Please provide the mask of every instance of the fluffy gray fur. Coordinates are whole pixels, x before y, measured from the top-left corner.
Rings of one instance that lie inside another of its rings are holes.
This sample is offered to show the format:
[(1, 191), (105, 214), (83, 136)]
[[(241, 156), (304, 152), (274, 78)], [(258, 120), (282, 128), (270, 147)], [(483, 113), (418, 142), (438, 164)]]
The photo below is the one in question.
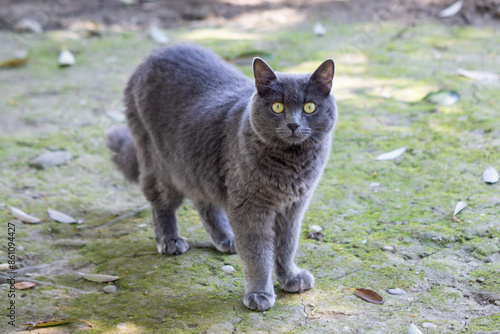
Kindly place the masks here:
[[(125, 98), (128, 127), (118, 127), (108, 132), (108, 147), (114, 152), (113, 161), (129, 180), (138, 181), (152, 208), (154, 230), (158, 251), (162, 254), (182, 254), (188, 250), (188, 244), (179, 234), (175, 213), (185, 197), (193, 200), (205, 228), (219, 251), (233, 253), (238, 252), (244, 265), (245, 287), (244, 303), (249, 309), (262, 311), (270, 308), (275, 301), (272, 277), (273, 268), (281, 288), (290, 292), (300, 292), (314, 287), (314, 279), (310, 272), (298, 268), (294, 262), (299, 237), (301, 220), (330, 152), (331, 135), (337, 116), (335, 98), (330, 94), (335, 65), (331, 59), (327, 60), (311, 75), (276, 73), (260, 58), (255, 59), (253, 65), (255, 83), (215, 54), (201, 47), (189, 43), (157, 50), (140, 65), (130, 79), (125, 91)], [(271, 107), (276, 101), (284, 104), (284, 113), (275, 113)], [(316, 109), (311, 115), (304, 112), (304, 104), (314, 102)]]

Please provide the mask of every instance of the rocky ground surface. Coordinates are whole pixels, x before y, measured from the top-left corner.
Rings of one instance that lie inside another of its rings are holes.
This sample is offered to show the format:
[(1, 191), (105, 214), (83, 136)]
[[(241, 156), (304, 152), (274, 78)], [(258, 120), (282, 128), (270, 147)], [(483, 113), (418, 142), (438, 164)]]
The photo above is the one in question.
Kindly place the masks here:
[[(283, 293), (276, 285), (277, 303), (269, 312), (250, 312), (242, 305), (243, 285), (242, 265), (237, 255), (220, 254), (212, 246), (193, 208), (188, 201), (179, 211), (181, 233), (188, 239), (191, 249), (180, 257), (161, 256), (156, 252), (149, 210), (136, 185), (127, 184), (111, 164), (104, 142), (105, 131), (123, 121), (122, 88), (136, 65), (158, 45), (147, 33), (154, 16), (145, 16), (143, 23), (127, 25), (125, 21), (91, 23), (92, 16), (66, 14), (72, 24), (45, 23), (40, 34), (13, 32), (19, 7), (1, 8), (4, 27), (0, 32), (0, 62), (19, 56), (24, 65), (0, 69), (0, 214), (0, 265), (8, 262), (9, 236), (16, 246), (16, 280), (38, 282), (37, 286), (11, 294), (9, 284), (0, 285), (0, 298), (3, 311), (15, 300), (16, 327), (9, 325), (7, 316), (0, 319), (0, 332), (25, 333), (22, 323), (59, 318), (85, 319), (91, 323), (79, 322), (33, 331), (37, 333), (317, 333), (407, 333), (411, 322), (424, 333), (500, 333), (500, 184), (486, 184), (482, 174), (490, 165), (500, 171), (500, 69), (500, 36), (494, 21), (467, 26), (461, 13), (443, 20), (435, 17), (449, 2), (428, 2), (429, 13), (424, 18), (406, 10), (399, 18), (380, 15), (342, 21), (312, 15), (293, 1), (282, 7), (277, 0), (249, 16), (241, 12), (227, 18), (211, 14), (197, 22), (180, 17), (171, 27), (161, 20), (158, 25), (171, 43), (189, 40), (205, 45), (232, 62), (249, 76), (252, 56), (260, 55), (279, 71), (309, 72), (329, 56), (336, 60), (334, 92), (338, 100), (339, 118), (330, 159), (304, 221), (297, 262), (316, 276), (316, 287), (301, 294)], [(373, 304), (356, 297), (350, 288), (368, 288), (381, 294), (384, 304)], [(53, 222), (46, 214), (48, 206), (83, 221), (80, 225)], [(125, 276), (110, 284), (85, 281), (77, 272)], [(10, 205), (44, 220), (38, 224), (22, 223), (11, 214)], [(70, 50), (76, 58), (74, 66), (59, 68), (56, 61), (62, 48)], [(393, 160), (377, 161), (376, 156), (406, 146), (406, 152)], [(313, 5), (333, 11), (332, 6), (353, 6), (357, 3), (313, 1)], [(422, 100), (428, 93), (444, 90), (437, 102), (457, 102), (447, 106)], [(325, 237), (320, 241), (307, 238), (311, 225), (319, 225)], [(44, 152), (65, 151), (47, 158), (44, 168), (33, 160)], [(317, 19), (327, 32), (321, 38), (312, 32)], [(494, 16), (467, 10), (463, 15), (474, 19)], [(468, 205), (454, 216), (454, 208), (460, 200)], [(458, 74), (476, 71), (474, 80)], [(245, 1), (247, 6), (259, 6), (260, 1)], [(9, 235), (8, 225), (15, 226), (15, 234)], [(0, 272), (0, 281), (6, 283), (5, 272)], [(118, 12), (132, 10), (122, 4)], [(136, 6), (154, 6), (154, 1)], [(210, 2), (223, 7), (228, 2)]]

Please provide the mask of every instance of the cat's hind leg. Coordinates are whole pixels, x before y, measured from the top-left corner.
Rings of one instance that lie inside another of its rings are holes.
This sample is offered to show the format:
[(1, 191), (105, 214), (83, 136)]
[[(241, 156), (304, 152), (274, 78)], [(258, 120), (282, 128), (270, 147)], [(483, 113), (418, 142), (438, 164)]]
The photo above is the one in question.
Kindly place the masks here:
[(199, 213), (200, 218), (216, 249), (222, 252), (232, 253), (236, 253), (236, 249), (234, 243), (234, 236), (227, 217), (224, 210), (208, 203), (198, 201), (195, 202), (195, 206)]
[(146, 199), (150, 200), (153, 218), (153, 224), (158, 252), (162, 254), (177, 255), (185, 253), (189, 247), (186, 241), (180, 235), (177, 224), (176, 213), (177, 208), (182, 204), (183, 196), (172, 187), (162, 185), (160, 189), (157, 179), (151, 174), (147, 175), (141, 175), (141, 183)]

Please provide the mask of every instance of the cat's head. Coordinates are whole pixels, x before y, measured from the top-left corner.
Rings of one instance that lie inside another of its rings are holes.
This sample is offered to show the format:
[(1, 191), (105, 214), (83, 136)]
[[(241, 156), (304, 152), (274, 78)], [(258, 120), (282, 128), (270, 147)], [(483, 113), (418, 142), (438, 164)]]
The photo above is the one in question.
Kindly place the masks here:
[(322, 141), (330, 132), (334, 126), (337, 116), (336, 103), (331, 91), (334, 72), (334, 62), (330, 59), (324, 61), (311, 75), (297, 74), (275, 73), (261, 58), (255, 58), (253, 63), (256, 91), (252, 98), (251, 113), (251, 124), (253, 129), (262, 141), (266, 143), (291, 146)]

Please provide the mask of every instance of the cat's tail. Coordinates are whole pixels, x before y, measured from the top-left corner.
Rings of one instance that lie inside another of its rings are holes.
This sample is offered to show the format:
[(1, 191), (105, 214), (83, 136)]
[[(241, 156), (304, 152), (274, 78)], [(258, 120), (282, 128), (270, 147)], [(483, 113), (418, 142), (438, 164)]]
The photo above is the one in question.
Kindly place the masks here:
[(107, 132), (107, 147), (113, 152), (112, 160), (120, 171), (123, 173), (126, 179), (132, 182), (138, 182), (139, 176), (139, 166), (135, 148), (129, 129), (124, 124), (113, 128)]

